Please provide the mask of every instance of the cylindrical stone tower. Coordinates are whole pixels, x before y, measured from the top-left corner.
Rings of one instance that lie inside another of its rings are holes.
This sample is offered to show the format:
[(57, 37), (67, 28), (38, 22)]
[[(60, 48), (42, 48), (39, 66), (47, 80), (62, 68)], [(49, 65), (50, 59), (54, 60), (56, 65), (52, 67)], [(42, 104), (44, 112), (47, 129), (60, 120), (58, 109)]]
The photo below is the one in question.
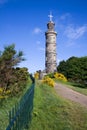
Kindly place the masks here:
[(47, 32), (45, 32), (46, 39), (46, 43), (45, 58), (45, 65), (46, 73), (52, 73), (56, 71), (57, 69), (57, 63), (56, 58), (57, 60), (56, 46), (56, 38), (57, 34), (54, 29), (55, 24), (52, 20), (52, 16), (53, 17), (50, 13), (49, 18), (50, 16), (50, 20), (47, 24), (47, 28), (48, 28)]

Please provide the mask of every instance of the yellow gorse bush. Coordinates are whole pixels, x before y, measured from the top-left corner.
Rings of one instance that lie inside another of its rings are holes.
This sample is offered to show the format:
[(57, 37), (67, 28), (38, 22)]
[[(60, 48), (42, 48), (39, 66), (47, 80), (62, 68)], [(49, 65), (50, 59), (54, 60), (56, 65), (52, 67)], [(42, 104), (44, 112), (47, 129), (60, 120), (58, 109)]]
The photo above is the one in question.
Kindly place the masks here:
[(11, 92), (10, 90), (4, 90), (4, 88), (0, 88), (0, 99), (3, 99), (8, 97)]
[(50, 86), (54, 87), (54, 83), (55, 83), (53, 79), (52, 79), (47, 76), (46, 76), (42, 79), (42, 83), (44, 83)]
[(39, 73), (37, 71), (35, 74), (34, 72), (34, 77), (35, 79), (39, 79)]
[(0, 95), (3, 91), (3, 88), (0, 88)]
[(67, 82), (67, 78), (62, 74), (57, 72), (54, 74), (54, 78), (59, 79), (57, 80), (61, 80)]

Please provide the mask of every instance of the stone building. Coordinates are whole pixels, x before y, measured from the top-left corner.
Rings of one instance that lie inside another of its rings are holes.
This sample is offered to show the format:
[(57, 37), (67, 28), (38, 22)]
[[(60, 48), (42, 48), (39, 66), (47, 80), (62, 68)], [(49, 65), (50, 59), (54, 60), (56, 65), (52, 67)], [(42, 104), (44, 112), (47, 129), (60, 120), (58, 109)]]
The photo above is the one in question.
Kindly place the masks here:
[(56, 40), (57, 32), (56, 34), (54, 27), (55, 27), (55, 23), (52, 21), (52, 17), (53, 17), (50, 13), (49, 18), (50, 16), (50, 20), (47, 24), (47, 29), (48, 29), (45, 33), (46, 41), (45, 56), (45, 67), (46, 73), (52, 73), (56, 71), (57, 69), (57, 61), (55, 60), (57, 60), (56, 45)]

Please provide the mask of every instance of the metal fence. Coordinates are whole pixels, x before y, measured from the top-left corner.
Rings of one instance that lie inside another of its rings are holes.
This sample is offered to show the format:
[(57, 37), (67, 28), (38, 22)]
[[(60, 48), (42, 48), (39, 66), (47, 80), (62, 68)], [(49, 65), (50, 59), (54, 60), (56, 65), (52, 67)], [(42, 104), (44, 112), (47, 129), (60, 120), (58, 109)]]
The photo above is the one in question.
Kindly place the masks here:
[(12, 109), (9, 113), (9, 124), (7, 128), (5, 129), (8, 130), (25, 130), (29, 128), (31, 120), (32, 115), (30, 114), (32, 114), (33, 106), (34, 91), (34, 88), (35, 84), (33, 83), (30, 88), (28, 91), (27, 89), (27, 91), (18, 104), (15, 105), (13, 109), (12, 107)]

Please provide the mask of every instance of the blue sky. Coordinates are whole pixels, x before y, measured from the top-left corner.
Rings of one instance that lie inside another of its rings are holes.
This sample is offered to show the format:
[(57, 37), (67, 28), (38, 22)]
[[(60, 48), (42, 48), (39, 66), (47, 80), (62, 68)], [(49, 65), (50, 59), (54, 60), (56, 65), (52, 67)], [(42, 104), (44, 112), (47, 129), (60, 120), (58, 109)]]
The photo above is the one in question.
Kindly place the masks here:
[(38, 0), (0, 0), (0, 50), (3, 51), (3, 47), (10, 44), (15, 43), (17, 51), (21, 50), (24, 52), (24, 56), (27, 60), (20, 63), (20, 67), (26, 67), (28, 68), (30, 73), (32, 72), (32, 73), (36, 71), (37, 70), (44, 70), (45, 68), (45, 31), (47, 31), (47, 24), (49, 20), (48, 16), (50, 11), (52, 12), (53, 16), (53, 20), (55, 23), (55, 29), (58, 33), (57, 38), (57, 63), (62, 60), (65, 60), (72, 56), (76, 56), (79, 57), (83, 56), (87, 56), (87, 0), (42, 0), (44, 1)]

